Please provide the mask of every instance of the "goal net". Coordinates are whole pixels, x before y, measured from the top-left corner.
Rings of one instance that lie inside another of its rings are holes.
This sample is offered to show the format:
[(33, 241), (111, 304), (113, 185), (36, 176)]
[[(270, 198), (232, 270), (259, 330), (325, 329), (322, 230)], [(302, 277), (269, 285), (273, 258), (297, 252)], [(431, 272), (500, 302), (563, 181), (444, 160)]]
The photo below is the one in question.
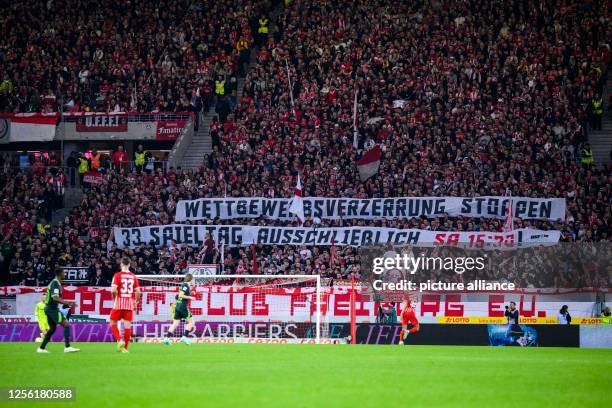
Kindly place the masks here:
[[(189, 301), (188, 306), (196, 325), (192, 336), (207, 341), (260, 342), (273, 340), (280, 342), (318, 342), (324, 337), (328, 337), (328, 325), (322, 317), (325, 313), (325, 297), (321, 289), (321, 278), (317, 275), (220, 275), (194, 274), (191, 284), (191, 295), (197, 299)], [(144, 330), (144, 341), (155, 341), (165, 335), (173, 318), (173, 306), (176, 302), (179, 289), (184, 280), (184, 275), (138, 275), (142, 296), (138, 306), (137, 320), (141, 322), (154, 322), (156, 330)], [(182, 336), (185, 322), (181, 322), (174, 336)]]

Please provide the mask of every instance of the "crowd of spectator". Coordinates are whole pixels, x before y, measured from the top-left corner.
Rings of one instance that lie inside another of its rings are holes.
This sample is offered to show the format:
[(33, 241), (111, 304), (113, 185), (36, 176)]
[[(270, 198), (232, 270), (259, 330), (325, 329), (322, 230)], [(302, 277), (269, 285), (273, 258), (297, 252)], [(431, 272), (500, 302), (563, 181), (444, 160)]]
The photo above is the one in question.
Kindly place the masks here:
[(257, 28), (259, 18), (270, 10), (270, 0), (226, 0), (222, 1), (160, 0), (151, 1), (137, 0), (124, 1), (106, 0), (30, 0), (7, 3), (0, 18), (0, 112), (45, 112), (62, 110), (71, 112), (188, 111), (197, 93), (208, 105), (212, 101), (216, 81), (229, 82), (244, 70), (241, 65), (253, 44), (253, 30)]
[[(229, 196), (292, 197), (297, 173), (301, 176), (304, 196), (356, 197), (505, 195), (566, 198), (567, 218), (553, 222), (516, 219), (515, 228), (560, 229), (563, 242), (610, 241), (610, 167), (594, 166), (588, 142), (592, 100), (601, 95), (609, 64), (610, 17), (604, 3), (539, 1), (511, 2), (470, 1), (448, 2), (426, 1), (404, 2), (376, 1), (336, 2), (299, 0), (288, 2), (274, 23), (280, 34), (262, 39), (255, 66), (247, 73), (243, 95), (234, 114), (210, 125), (214, 148), (198, 170), (136, 171), (109, 168), (102, 184), (91, 187), (66, 219), (43, 234), (34, 229), (29, 236), (15, 221), (40, 217), (41, 209), (17, 199), (18, 194), (42, 194), (24, 184), (38, 175), (5, 169), (2, 178), (23, 181), (2, 190), (3, 207), (0, 224), (12, 233), (2, 237), (2, 251), (5, 261), (10, 258), (11, 282), (19, 281), (31, 271), (43, 281), (49, 277), (38, 274), (37, 261), (51, 268), (57, 265), (90, 266), (93, 280), (98, 274), (108, 279), (125, 253), (136, 261), (136, 273), (179, 273), (187, 264), (201, 261), (205, 256), (220, 263), (220, 243), (209, 242), (201, 249), (175, 244), (157, 249), (148, 245), (122, 251), (113, 242), (112, 227), (173, 223), (176, 204), (180, 199)], [(255, 253), (259, 273), (319, 273), (338, 280), (359, 271), (359, 256), (355, 248), (336, 247), (333, 262), (329, 247), (224, 247), (225, 272), (252, 273)], [(502, 231), (503, 220), (443, 218), (380, 221), (344, 220), (341, 225), (367, 225), (454, 231)], [(377, 143), (383, 150), (378, 174), (362, 183), (354, 161)], [(269, 220), (200, 221), (218, 224), (271, 224)], [(189, 46), (199, 26), (182, 24)], [(354, 144), (353, 112), (357, 92), (357, 148)], [(601, 284), (599, 277), (581, 279), (584, 286)], [(566, 276), (555, 285), (570, 286), (577, 281)], [(159, 44), (145, 41), (151, 48), (159, 52)], [(321, 221), (321, 225), (340, 225), (338, 221)], [(248, 7), (241, 19), (254, 15)], [(167, 16), (182, 8), (167, 10)], [(176, 74), (186, 81), (183, 70)]]

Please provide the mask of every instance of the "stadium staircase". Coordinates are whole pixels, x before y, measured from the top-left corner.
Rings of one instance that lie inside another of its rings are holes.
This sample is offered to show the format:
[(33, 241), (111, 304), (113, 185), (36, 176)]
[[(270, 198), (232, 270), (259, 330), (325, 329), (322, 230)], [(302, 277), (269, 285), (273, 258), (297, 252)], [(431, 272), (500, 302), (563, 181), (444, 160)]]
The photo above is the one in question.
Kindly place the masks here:
[(214, 107), (212, 107), (209, 111), (204, 114), (202, 114), (198, 131), (194, 131), (191, 143), (187, 149), (183, 158), (178, 161), (181, 165), (182, 168), (186, 168), (197, 169), (203, 161), (204, 156), (212, 151), (212, 140), (210, 134), (210, 124), (215, 116)]
[(64, 207), (53, 212), (51, 222), (54, 226), (65, 219), (70, 213), (75, 206), (79, 206), (82, 200), (83, 194), (83, 190), (79, 187), (69, 187), (65, 189), (64, 200)]
[(602, 120), (602, 131), (589, 130), (588, 140), (593, 152), (593, 157), (596, 164), (610, 164), (610, 152), (612, 148), (612, 113), (608, 109), (607, 103), (612, 91), (612, 74), (609, 74), (610, 76), (607, 81), (602, 98), (604, 102), (604, 114)]
[[(197, 169), (200, 165), (206, 155), (212, 153), (212, 139), (210, 133), (210, 124), (217, 115), (215, 111), (215, 107), (211, 106), (208, 111), (202, 114), (198, 131), (194, 132), (190, 142), (186, 148), (183, 157), (175, 156), (172, 161), (173, 163), (179, 165), (184, 169)], [(245, 84), (245, 77), (237, 77), (237, 103), (241, 100)], [(249, 72), (251, 68), (256, 65), (258, 49), (253, 47), (250, 57), (250, 60), (245, 72)], [(274, 22), (279, 14), (283, 12), (283, 7), (281, 3), (273, 9), (270, 15), (270, 21)], [(277, 24), (272, 24), (270, 28), (270, 36), (274, 35), (278, 29)]]
[[(217, 115), (215, 111), (215, 107), (211, 105), (211, 108), (205, 113), (201, 115), (201, 120), (199, 128), (197, 132), (194, 132), (191, 143), (187, 149), (181, 162), (181, 167), (187, 169), (197, 169), (203, 161), (204, 156), (212, 152), (212, 139), (210, 135), (210, 124)], [(237, 80), (237, 102), (241, 99), (245, 83), (245, 79), (240, 76)], [(254, 58), (255, 52), (251, 53), (251, 58), (247, 70), (255, 63), (256, 58)]]

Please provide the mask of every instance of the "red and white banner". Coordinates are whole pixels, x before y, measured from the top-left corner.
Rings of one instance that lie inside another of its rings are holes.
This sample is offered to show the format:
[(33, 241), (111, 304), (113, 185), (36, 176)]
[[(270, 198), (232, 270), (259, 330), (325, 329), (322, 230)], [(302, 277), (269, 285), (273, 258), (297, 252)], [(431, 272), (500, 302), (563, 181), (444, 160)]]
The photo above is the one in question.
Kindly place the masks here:
[(85, 183), (94, 184), (98, 185), (104, 183), (104, 179), (102, 174), (96, 171), (89, 171), (85, 173), (84, 172), (83, 182)]
[(302, 190), (301, 181), (298, 173), (297, 183), (295, 188), (294, 197), (293, 197), (289, 211), (296, 216), (298, 225), (302, 225), (304, 221), (304, 207), (302, 194)]
[(128, 117), (126, 113), (104, 114), (95, 114), (85, 113), (80, 115), (76, 123), (76, 132), (127, 132), (128, 128)]
[(52, 141), (55, 137), (56, 126), (58, 118), (57, 114), (21, 113), (17, 114), (0, 115), (0, 143), (32, 141)]
[[(131, 113), (122, 112), (112, 113), (79, 112), (62, 114), (62, 120), (65, 126), (61, 137), (65, 140), (107, 140), (111, 138), (140, 140), (141, 139), (176, 140), (188, 123), (190, 115), (189, 113)], [(56, 113), (43, 114), (39, 113), (9, 113), (0, 115), (0, 144), (25, 141), (50, 141), (55, 139), (57, 126), (60, 115)]]
[(366, 152), (360, 160), (356, 161), (357, 166), (361, 181), (364, 182), (377, 173), (380, 165), (380, 160), (382, 155), (382, 151), (379, 145), (375, 145), (375, 146)]
[(188, 122), (187, 120), (174, 120), (172, 121), (157, 121), (156, 139), (164, 141), (171, 141), (176, 140), (183, 130)]
[[(505, 305), (512, 301), (516, 302), (520, 315), (526, 318), (555, 319), (562, 305), (568, 305), (572, 319), (591, 318), (597, 292), (551, 293), (534, 292), (523, 291), (490, 293), (426, 293), (422, 295), (416, 309), (418, 319), (424, 323), (446, 323), (440, 317), (454, 318), (460, 323), (459, 318), (476, 317), (503, 318)], [(301, 322), (314, 320), (316, 311), (315, 296), (315, 287), (289, 288), (272, 288), (260, 289), (256, 287), (208, 286), (198, 286), (195, 291), (196, 300), (190, 301), (190, 309), (196, 319), (221, 321), (266, 321), (275, 320)], [(64, 286), (63, 298), (77, 302), (73, 313), (94, 316), (108, 316), (113, 304), (109, 287), (86, 287)], [(174, 302), (178, 286), (167, 285), (163, 287), (142, 287), (143, 297), (137, 312), (141, 320), (170, 320), (170, 305)], [(321, 311), (324, 322), (337, 323), (348, 321), (350, 308), (350, 287), (344, 286), (324, 287), (321, 296)], [(16, 295), (16, 314), (24, 316), (32, 315), (36, 304), (46, 288), (18, 287), (1, 287), (0, 295)], [(357, 323), (375, 322), (379, 303), (371, 302), (368, 297), (358, 294), (356, 304)]]

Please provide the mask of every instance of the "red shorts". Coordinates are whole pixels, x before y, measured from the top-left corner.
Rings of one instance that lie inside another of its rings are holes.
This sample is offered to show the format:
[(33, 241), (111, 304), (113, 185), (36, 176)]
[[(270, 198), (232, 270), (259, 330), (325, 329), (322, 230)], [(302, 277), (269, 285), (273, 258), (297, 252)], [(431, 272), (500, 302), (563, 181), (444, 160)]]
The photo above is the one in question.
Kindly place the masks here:
[(110, 315), (110, 320), (113, 321), (117, 321), (121, 320), (132, 321), (133, 319), (133, 311), (131, 310), (120, 310), (112, 309)]

